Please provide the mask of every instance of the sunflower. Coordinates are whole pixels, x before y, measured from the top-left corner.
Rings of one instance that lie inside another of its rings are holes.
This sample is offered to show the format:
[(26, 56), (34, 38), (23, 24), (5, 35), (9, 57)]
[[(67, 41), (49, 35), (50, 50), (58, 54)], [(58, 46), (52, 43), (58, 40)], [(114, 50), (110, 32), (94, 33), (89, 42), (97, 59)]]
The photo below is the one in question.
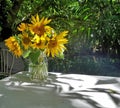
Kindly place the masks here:
[(36, 35), (35, 36), (32, 41), (33, 44), (32, 45), (33, 48), (36, 49), (34, 48), (39, 49), (43, 49), (41, 50), (45, 49), (46, 45), (45, 46), (46, 42), (46, 37), (44, 36), (38, 37), (40, 36)]
[(21, 23), (17, 28), (18, 30), (22, 32), (23, 30), (24, 32), (27, 28), (27, 24), (23, 23)]
[(24, 49), (29, 49), (27, 48), (31, 45), (31, 41), (29, 35), (28, 37), (28, 33), (24, 32), (20, 35), (20, 36), (22, 40), (22, 44), (24, 47)]
[(53, 37), (48, 39), (48, 44), (47, 45), (46, 52), (47, 56), (48, 56), (52, 55), (50, 56), (54, 57), (60, 54), (61, 53), (63, 53), (66, 48), (64, 45), (65, 44), (69, 41), (64, 37), (67, 35), (68, 31), (63, 31), (65, 32), (61, 32), (59, 35), (55, 34), (54, 35)]
[(13, 36), (11, 36), (11, 37), (5, 40), (5, 44), (9, 49), (12, 53), (13, 51), (13, 53), (16, 57), (20, 57), (22, 55), (22, 51), (15, 37)]
[(29, 28), (31, 32), (31, 33), (36, 34), (39, 36), (41, 36), (45, 34), (43, 33), (47, 33), (51, 32), (52, 28), (49, 26), (45, 26), (51, 22), (51, 20), (47, 20), (49, 19), (43, 17), (40, 21), (40, 19), (38, 15), (38, 13), (36, 16), (32, 16), (31, 19), (31, 23), (33, 24), (29, 24)]

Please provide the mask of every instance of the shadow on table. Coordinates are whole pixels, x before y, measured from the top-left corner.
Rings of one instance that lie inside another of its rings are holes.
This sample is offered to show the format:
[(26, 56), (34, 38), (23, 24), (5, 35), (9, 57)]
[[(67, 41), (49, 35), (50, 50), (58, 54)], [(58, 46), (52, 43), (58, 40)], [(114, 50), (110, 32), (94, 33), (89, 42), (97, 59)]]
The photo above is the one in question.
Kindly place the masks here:
[[(7, 105), (12, 104), (12, 108), (15, 108), (13, 103), (9, 103), (13, 101), (17, 103), (16, 104), (18, 107), (20, 105), (23, 108), (28, 108), (28, 107), (23, 107), (27, 105), (31, 108), (37, 108), (41, 106), (41, 108), (59, 108), (63, 107), (68, 108), (116, 108), (120, 107), (120, 91), (119, 93), (120, 88), (120, 84), (118, 80), (113, 77), (109, 78), (97, 77), (93, 76), (81, 75), (72, 74), (50, 73), (49, 74), (48, 83), (47, 81), (44, 85), (38, 84), (40, 83), (35, 83), (30, 80), (27, 72), (19, 72), (19, 73), (10, 77), (8, 77), (2, 80), (0, 86), (2, 89), (0, 100), (2, 96), (3, 97), (5, 98), (6, 102), (3, 99), (3, 103)], [(5, 87), (1, 85), (5, 83), (6, 87)], [(2, 104), (1, 104), (1, 105), (5, 106)], [(24, 104), (22, 105), (19, 104)]]

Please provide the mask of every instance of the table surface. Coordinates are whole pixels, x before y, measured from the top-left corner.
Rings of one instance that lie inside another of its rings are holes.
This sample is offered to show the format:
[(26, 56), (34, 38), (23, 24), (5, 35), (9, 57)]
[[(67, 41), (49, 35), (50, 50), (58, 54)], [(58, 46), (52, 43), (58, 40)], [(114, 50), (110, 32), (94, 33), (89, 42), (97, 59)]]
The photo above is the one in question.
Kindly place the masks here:
[(6, 78), (0, 81), (0, 108), (120, 108), (120, 78), (116, 77), (95, 76), (91, 75), (71, 74), (65, 74), (59, 73), (49, 72), (48, 82), (46, 84), (42, 85), (41, 84), (32, 82), (27, 75), (27, 72), (20, 72), (12, 76)]

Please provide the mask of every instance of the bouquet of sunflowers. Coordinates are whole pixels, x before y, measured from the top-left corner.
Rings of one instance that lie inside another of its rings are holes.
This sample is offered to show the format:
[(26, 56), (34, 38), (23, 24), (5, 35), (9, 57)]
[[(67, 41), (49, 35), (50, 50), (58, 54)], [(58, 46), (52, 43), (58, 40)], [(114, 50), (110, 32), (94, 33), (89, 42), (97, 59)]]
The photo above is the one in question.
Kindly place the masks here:
[(68, 35), (68, 31), (64, 31), (59, 33), (58, 35), (55, 30), (55, 29), (48, 25), (51, 21), (51, 19), (45, 18), (44, 17), (40, 19), (39, 15), (37, 13), (35, 16), (31, 16), (30, 23), (22, 23), (16, 28), (19, 30), (19, 34), (15, 35), (12, 36), (5, 40), (5, 44), (13, 54), (17, 57), (23, 56), (25, 58), (29, 58), (34, 64), (37, 61), (40, 53), (43, 52), (47, 55), (45, 56), (58, 57), (63, 56), (63, 53), (65, 50), (66, 49), (65, 44), (69, 42), (68, 41), (66, 37)]

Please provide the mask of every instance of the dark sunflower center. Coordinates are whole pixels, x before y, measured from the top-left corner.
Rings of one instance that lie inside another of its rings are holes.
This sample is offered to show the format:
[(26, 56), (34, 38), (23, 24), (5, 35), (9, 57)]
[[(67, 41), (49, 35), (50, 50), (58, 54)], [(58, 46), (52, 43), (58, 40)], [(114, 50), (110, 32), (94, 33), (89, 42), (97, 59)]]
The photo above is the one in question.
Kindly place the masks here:
[(50, 44), (49, 44), (51, 48), (54, 47), (58, 46), (57, 45), (57, 41), (55, 40), (50, 40)]
[(30, 39), (26, 37), (23, 39), (23, 43), (25, 44), (29, 44), (30, 43)]
[(44, 26), (37, 26), (33, 28), (33, 32), (37, 34), (39, 36), (43, 35), (45, 31)]

